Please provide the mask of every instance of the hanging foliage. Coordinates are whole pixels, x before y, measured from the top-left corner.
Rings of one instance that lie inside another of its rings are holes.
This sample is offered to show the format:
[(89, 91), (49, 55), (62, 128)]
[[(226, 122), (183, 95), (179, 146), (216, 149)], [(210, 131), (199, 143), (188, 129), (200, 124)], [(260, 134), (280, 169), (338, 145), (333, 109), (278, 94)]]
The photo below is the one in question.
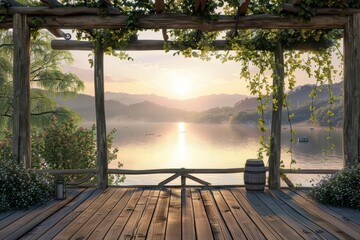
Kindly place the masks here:
[[(290, 122), (295, 116), (290, 112), (291, 102), (286, 99), (286, 93), (284, 100), (273, 98), (273, 92), (277, 90), (277, 86), (272, 86), (274, 63), (274, 50), (279, 42), (284, 46), (285, 70), (285, 91), (292, 91), (296, 85), (295, 73), (299, 71), (305, 72), (309, 78), (315, 79), (317, 87), (309, 94), (312, 99), (316, 98), (317, 92), (321, 91), (326, 85), (329, 92), (328, 129), (329, 133), (328, 137), (330, 150), (333, 146), (330, 133), (332, 129), (331, 120), (333, 115), (332, 108), (336, 99), (331, 90), (331, 85), (336, 75), (341, 75), (335, 69), (332, 62), (332, 57), (338, 50), (338, 39), (342, 37), (342, 30), (298, 30), (294, 29), (280, 30), (253, 29), (247, 30), (237, 30), (237, 24), (228, 32), (209, 32), (197, 29), (182, 30), (178, 29), (162, 29), (165, 41), (164, 48), (167, 52), (175, 46), (179, 49), (175, 54), (207, 60), (214, 58), (219, 59), (223, 62), (230, 61), (238, 61), (241, 67), (240, 78), (247, 82), (250, 94), (256, 96), (259, 102), (257, 109), (259, 113), (259, 130), (262, 134), (260, 140), (261, 146), (259, 152), (259, 158), (263, 158), (268, 152), (268, 140), (266, 134), (269, 119), (265, 119), (265, 110), (273, 107), (281, 100), (288, 113), (287, 119), (290, 125), (291, 141), (295, 132)], [(215, 21), (221, 13), (227, 15), (239, 21), (239, 15), (266, 14), (281, 16), (287, 14), (282, 11), (287, 0), (253, 0), (249, 1), (227, 0), (170, 0), (162, 2), (147, 0), (116, 0), (110, 5), (109, 1), (91, 0), (64, 0), (63, 5), (68, 6), (83, 6), (100, 9), (99, 14), (102, 18), (108, 16), (110, 9), (116, 9), (129, 18), (126, 28), (118, 29), (76, 30), (77, 38), (81, 40), (87, 40), (94, 43), (100, 43), (106, 52), (128, 60), (132, 59), (126, 52), (114, 52), (115, 48), (123, 48), (137, 36), (138, 31), (143, 30), (138, 28), (139, 16), (157, 14), (176, 13), (199, 17), (200, 21)], [(306, 21), (317, 14), (315, 9), (324, 7), (349, 8), (360, 8), (360, 1), (350, 0), (346, 1), (330, 0), (326, 1), (318, 0), (301, 1), (299, 15)], [(226, 40), (228, 44), (227, 51), (217, 51), (212, 42), (220, 38)], [(310, 108), (312, 119), (316, 120), (316, 110), (315, 105), (311, 104)], [(241, 9), (246, 3), (247, 9)], [(291, 165), (296, 161), (292, 158)]]

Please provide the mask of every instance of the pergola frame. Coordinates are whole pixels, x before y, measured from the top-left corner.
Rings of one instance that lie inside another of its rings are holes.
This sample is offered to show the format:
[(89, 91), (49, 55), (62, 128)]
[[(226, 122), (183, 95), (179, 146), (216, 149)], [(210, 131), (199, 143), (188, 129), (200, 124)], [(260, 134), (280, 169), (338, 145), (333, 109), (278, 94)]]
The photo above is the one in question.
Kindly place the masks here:
[[(196, 29), (206, 31), (220, 31), (234, 29), (234, 25), (239, 29), (344, 29), (344, 108), (343, 131), (343, 156), (344, 166), (351, 166), (359, 159), (360, 151), (360, 32), (360, 9), (323, 9), (317, 13), (325, 15), (317, 15), (307, 22), (300, 18), (293, 16), (285, 17), (265, 15), (240, 16), (238, 21), (232, 16), (219, 16), (218, 20), (214, 21), (197, 16), (190, 16), (172, 13), (139, 16), (136, 26), (140, 29)], [(49, 7), (25, 7), (12, 0), (2, 0), (12, 5), (6, 10), (0, 10), (0, 15), (7, 15), (6, 21), (0, 23), (0, 28), (5, 29), (13, 28), (14, 38), (14, 72), (13, 76), (14, 88), (13, 115), (13, 159), (29, 168), (31, 167), (30, 130), (30, 86), (29, 81), (30, 47), (30, 28), (34, 27), (47, 29), (59, 38), (66, 35), (59, 29), (119, 29), (127, 26), (128, 16), (122, 15), (117, 8), (108, 7), (108, 16), (99, 16), (99, 9), (83, 7), (62, 7), (60, 3), (55, 0), (41, 0), (48, 3)], [(106, 129), (104, 105), (104, 90), (103, 51), (100, 44), (90, 45), (86, 43), (67, 42), (53, 42), (54, 49), (79, 49), (86, 50), (95, 49), (95, 71), (94, 75), (95, 87), (98, 154), (97, 159), (97, 171), (98, 187), (103, 189), (107, 187), (107, 178), (108, 174), (107, 161)], [(280, 161), (280, 149), (281, 119), (277, 112), (277, 116), (273, 116), (272, 131), (275, 146), (269, 167), (269, 188), (276, 189), (280, 187), (280, 173), (279, 169)], [(162, 44), (158, 42), (156, 47), (145, 41), (136, 41), (129, 45), (129, 50), (157, 50)], [(281, 54), (283, 46), (278, 46), (275, 57), (280, 64), (283, 60)], [(296, 6), (286, 4), (283, 9), (295, 13), (299, 10)], [(41, 26), (34, 26), (32, 21), (36, 18), (42, 18)], [(276, 69), (278, 74), (283, 76), (283, 69)], [(274, 84), (278, 84), (279, 79), (274, 79)], [(224, 43), (219, 43), (219, 47), (225, 47)]]

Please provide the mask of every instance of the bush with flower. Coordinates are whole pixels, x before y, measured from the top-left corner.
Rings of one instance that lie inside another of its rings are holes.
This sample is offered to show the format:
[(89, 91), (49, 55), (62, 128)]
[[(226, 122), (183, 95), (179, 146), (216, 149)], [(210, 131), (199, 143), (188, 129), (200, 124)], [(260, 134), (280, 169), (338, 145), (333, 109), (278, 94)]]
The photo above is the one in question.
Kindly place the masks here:
[(313, 188), (309, 192), (312, 197), (318, 201), (325, 204), (330, 204), (341, 207), (350, 207), (355, 209), (360, 210), (360, 162), (354, 166), (346, 168), (335, 174), (327, 177), (322, 180)]
[[(0, 160), (0, 212), (6, 211), (12, 209), (20, 209), (27, 208), (33, 205), (38, 203), (42, 203), (48, 200), (54, 193), (54, 189), (51, 181), (44, 177), (36, 174), (32, 171), (21, 166), (16, 163), (10, 158), (5, 159), (1, 157)], [(3, 147), (3, 141), (1, 146)]]

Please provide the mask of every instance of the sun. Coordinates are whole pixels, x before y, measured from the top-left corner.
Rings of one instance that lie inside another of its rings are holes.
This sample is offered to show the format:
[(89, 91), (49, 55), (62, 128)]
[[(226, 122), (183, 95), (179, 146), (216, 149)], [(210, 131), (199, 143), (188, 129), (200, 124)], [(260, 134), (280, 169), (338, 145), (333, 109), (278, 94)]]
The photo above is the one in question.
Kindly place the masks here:
[(179, 98), (187, 98), (193, 89), (193, 85), (191, 79), (184, 77), (185, 78), (179, 77), (177, 77), (172, 80), (171, 85), (172, 90), (176, 95)]

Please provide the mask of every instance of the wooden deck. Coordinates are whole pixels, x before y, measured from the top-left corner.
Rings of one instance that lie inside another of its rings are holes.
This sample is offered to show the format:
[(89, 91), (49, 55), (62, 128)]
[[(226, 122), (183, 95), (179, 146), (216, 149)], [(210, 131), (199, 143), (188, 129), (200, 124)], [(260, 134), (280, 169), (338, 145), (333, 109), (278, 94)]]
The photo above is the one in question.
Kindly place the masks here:
[(189, 188), (185, 189), (175, 188), (110, 188), (104, 192), (93, 189), (72, 189), (65, 200), (53, 200), (42, 206), (25, 211), (13, 211), (0, 214), (0, 239), (141, 239), (205, 239), (347, 239), (360, 239), (360, 212), (354, 210), (321, 205), (307, 198), (304, 192), (285, 189), (278, 191), (271, 191), (267, 190), (263, 193), (246, 192), (244, 188)]

